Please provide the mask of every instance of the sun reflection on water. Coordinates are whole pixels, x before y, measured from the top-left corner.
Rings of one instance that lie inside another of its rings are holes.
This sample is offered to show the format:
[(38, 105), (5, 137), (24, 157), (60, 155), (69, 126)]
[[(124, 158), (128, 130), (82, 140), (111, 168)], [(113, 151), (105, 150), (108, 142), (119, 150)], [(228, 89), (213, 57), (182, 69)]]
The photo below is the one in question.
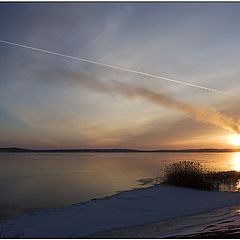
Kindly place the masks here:
[(238, 180), (236, 184), (236, 191), (240, 191), (240, 180)]
[(232, 163), (233, 167), (233, 170), (238, 171), (240, 171), (240, 152), (235, 152), (237, 153), (233, 153)]

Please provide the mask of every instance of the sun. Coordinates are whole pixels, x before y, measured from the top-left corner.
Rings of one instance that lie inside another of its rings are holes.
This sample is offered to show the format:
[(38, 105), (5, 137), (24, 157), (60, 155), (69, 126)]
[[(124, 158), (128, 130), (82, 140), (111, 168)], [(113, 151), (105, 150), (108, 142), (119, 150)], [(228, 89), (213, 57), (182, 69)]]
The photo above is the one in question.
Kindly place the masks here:
[(229, 139), (231, 144), (236, 146), (240, 146), (240, 135), (238, 134), (233, 134), (229, 136)]

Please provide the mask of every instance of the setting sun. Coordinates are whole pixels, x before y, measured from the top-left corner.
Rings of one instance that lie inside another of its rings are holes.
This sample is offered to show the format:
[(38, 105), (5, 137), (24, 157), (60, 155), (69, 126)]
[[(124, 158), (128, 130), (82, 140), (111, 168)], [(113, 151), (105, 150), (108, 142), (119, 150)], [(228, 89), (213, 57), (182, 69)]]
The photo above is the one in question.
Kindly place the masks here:
[(230, 135), (229, 138), (231, 144), (236, 146), (240, 146), (240, 135), (238, 134), (232, 134), (234, 135)]

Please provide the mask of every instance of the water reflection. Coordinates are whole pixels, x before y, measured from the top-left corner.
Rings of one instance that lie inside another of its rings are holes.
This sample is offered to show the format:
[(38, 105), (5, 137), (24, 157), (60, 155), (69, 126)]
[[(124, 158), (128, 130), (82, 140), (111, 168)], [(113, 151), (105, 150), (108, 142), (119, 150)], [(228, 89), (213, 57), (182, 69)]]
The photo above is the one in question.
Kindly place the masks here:
[[(44, 208), (61, 207), (66, 205), (89, 200), (93, 198), (111, 195), (120, 191), (149, 186), (153, 184), (156, 177), (163, 177), (165, 166), (172, 163), (185, 160), (196, 161), (210, 169), (218, 171), (240, 170), (240, 152), (238, 153), (93, 153), (89, 154), (81, 153), (61, 153), (57, 154), (51, 153), (0, 153), (0, 191), (1, 195), (0, 204), (0, 216), (1, 214), (1, 205), (4, 210), (4, 214), (15, 215), (9, 210), (14, 207), (6, 208), (5, 202), (12, 206), (17, 206), (24, 211), (37, 208)], [(234, 185), (233, 191), (237, 190)]]
[(237, 153), (233, 153), (232, 164), (233, 165), (232, 169), (236, 171), (240, 171), (240, 152), (235, 152)]
[(236, 191), (240, 191), (240, 180), (238, 180), (236, 184)]

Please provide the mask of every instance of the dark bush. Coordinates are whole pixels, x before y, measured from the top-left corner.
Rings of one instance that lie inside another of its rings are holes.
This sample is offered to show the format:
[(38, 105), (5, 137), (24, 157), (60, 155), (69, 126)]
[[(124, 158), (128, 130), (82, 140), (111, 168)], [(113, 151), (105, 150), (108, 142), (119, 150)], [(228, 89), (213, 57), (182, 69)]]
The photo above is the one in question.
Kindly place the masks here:
[(217, 185), (220, 191), (240, 191), (240, 172), (232, 170), (231, 171), (213, 172), (208, 173), (204, 175), (205, 178), (210, 181), (215, 183), (216, 187)]
[(214, 183), (214, 182), (210, 180), (205, 177), (207, 172), (200, 163), (196, 162), (186, 161), (179, 161), (181, 162), (174, 163), (165, 168), (164, 181), (165, 183), (177, 186), (183, 187), (194, 188), (204, 190), (209, 190), (211, 191), (217, 189), (217, 187)]

